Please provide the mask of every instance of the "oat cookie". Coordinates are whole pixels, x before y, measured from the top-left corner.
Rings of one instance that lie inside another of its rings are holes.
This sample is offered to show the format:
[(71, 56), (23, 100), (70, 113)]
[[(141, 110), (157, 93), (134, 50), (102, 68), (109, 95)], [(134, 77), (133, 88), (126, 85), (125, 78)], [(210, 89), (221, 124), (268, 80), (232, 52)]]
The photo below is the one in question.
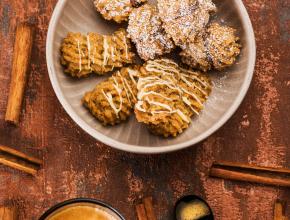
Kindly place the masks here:
[(204, 31), (205, 28), (209, 21), (211, 14), (216, 11), (216, 7), (214, 3), (210, 0), (178, 0), (174, 1), (168, 0), (158, 0), (158, 6), (160, 18), (162, 19), (164, 29), (178, 46), (182, 47), (184, 49), (185, 44), (190, 40), (193, 40), (199, 34)]
[(148, 0), (95, 0), (94, 3), (97, 10), (106, 20), (113, 20), (118, 23), (120, 23), (124, 21), (127, 21), (130, 14), (134, 8), (139, 6), (143, 3), (147, 1)]
[(239, 39), (235, 34), (236, 30), (230, 27), (218, 24), (219, 23), (212, 23), (206, 30), (205, 34), (196, 38), (196, 40), (186, 44), (186, 48), (180, 54), (184, 63), (194, 68), (200, 69), (206, 71), (213, 69), (222, 70), (234, 64), (235, 61), (240, 52), (241, 45), (238, 43)]
[(138, 91), (138, 101), (135, 106), (135, 112), (137, 120), (147, 125), (152, 133), (166, 137), (170, 136), (174, 137), (183, 132), (188, 127), (191, 122), (191, 116), (198, 113), (203, 107), (203, 103), (206, 101), (211, 90), (211, 84), (208, 78), (197, 72), (195, 72), (181, 68), (173, 61), (168, 59), (161, 59), (159, 60), (149, 61), (141, 67), (140, 76), (137, 87)]
[(104, 125), (114, 125), (126, 120), (131, 114), (134, 106), (137, 100), (137, 78), (139, 71), (139, 67), (135, 66), (136, 67), (125, 67), (118, 71), (113, 74), (113, 76), (97, 85), (93, 91), (86, 93), (83, 99), (83, 103), (98, 120)]
[(217, 23), (213, 23), (207, 30), (208, 34), (206, 41), (207, 48), (209, 56), (212, 62), (213, 67), (218, 70), (222, 70), (234, 64), (238, 55), (240, 54), (240, 50), (241, 46), (238, 42), (240, 38), (236, 36), (236, 31), (235, 29), (228, 26), (223, 26)]
[(134, 55), (131, 51), (131, 47), (129, 39), (126, 37), (126, 33), (125, 29), (121, 29), (110, 35), (101, 35), (97, 33), (90, 33), (85, 35), (80, 33), (69, 33), (62, 43), (61, 48), (61, 63), (64, 67), (66, 73), (74, 77), (78, 77), (78, 78), (87, 76), (92, 73), (95, 73), (99, 75), (102, 75), (113, 70), (115, 68), (119, 68), (126, 64), (129, 64), (133, 62)]
[(128, 32), (129, 36), (136, 46), (139, 56), (144, 60), (154, 59), (155, 58), (170, 52), (175, 47), (172, 41), (169, 37), (164, 30), (162, 26), (161, 20), (158, 14), (156, 6), (146, 4), (141, 7), (134, 9), (129, 18)]

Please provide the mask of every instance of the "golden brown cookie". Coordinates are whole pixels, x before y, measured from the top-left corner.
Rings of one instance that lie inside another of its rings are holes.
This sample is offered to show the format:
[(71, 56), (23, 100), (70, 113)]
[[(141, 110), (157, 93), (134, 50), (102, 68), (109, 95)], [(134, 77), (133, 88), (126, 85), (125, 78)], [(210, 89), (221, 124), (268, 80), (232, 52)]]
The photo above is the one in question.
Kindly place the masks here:
[(123, 66), (126, 64), (131, 64), (133, 61), (134, 55), (131, 51), (131, 45), (129, 40), (126, 36), (126, 32), (124, 29), (120, 29), (111, 35), (102, 35), (95, 33), (90, 33), (86, 35), (79, 33), (69, 33), (62, 43), (61, 48), (61, 63), (64, 67), (66, 73), (74, 77), (84, 77), (92, 73), (95, 73), (99, 75), (102, 75), (113, 70), (114, 68), (118, 68)]
[(207, 50), (210, 58), (212, 62), (214, 68), (218, 70), (222, 70), (234, 64), (238, 55), (240, 54), (240, 50), (241, 46), (238, 42), (240, 38), (236, 36), (236, 30), (233, 28), (227, 26), (223, 26), (217, 23), (212, 23), (214, 24), (210, 25), (207, 31), (208, 32), (208, 36), (206, 39)]
[(211, 90), (211, 84), (209, 79), (204, 75), (193, 71), (180, 68), (174, 61), (167, 59), (158, 59), (160, 60), (149, 61), (145, 63), (143, 67), (141, 67), (140, 76), (137, 87), (138, 91), (138, 101), (135, 106), (135, 112), (137, 120), (147, 125), (154, 134), (161, 135), (165, 137), (172, 136), (174, 137), (183, 132), (188, 127), (191, 122), (191, 116), (196, 113), (197, 115), (203, 107), (203, 103), (206, 101)]
[(212, 23), (206, 30), (205, 34), (201, 36), (196, 37), (195, 41), (187, 43), (186, 47), (180, 54), (184, 63), (194, 68), (200, 69), (206, 71), (213, 69), (222, 70), (234, 64), (236, 58), (240, 53), (241, 45), (238, 43), (239, 39), (235, 34), (236, 30), (230, 27), (218, 24), (219, 23)]
[(199, 34), (204, 31), (205, 28), (209, 21), (211, 13), (216, 12), (216, 7), (212, 0), (178, 0), (174, 1), (170, 0), (158, 0), (158, 6), (160, 18), (162, 19), (164, 29), (178, 46), (184, 48), (185, 44), (190, 40), (193, 40)]
[(139, 6), (143, 3), (147, 1), (148, 0), (95, 0), (94, 3), (97, 10), (106, 20), (113, 20), (118, 23), (120, 23), (124, 21), (127, 21), (130, 14), (134, 8)]
[(175, 47), (172, 41), (169, 37), (164, 30), (162, 26), (161, 20), (158, 14), (157, 9), (154, 5), (145, 4), (139, 8), (134, 9), (129, 18), (129, 24), (127, 29), (129, 36), (136, 46), (139, 56), (144, 60), (155, 59), (155, 58), (170, 52)]
[(125, 67), (114, 73), (113, 76), (97, 85), (93, 91), (86, 93), (83, 99), (83, 103), (98, 120), (104, 125), (114, 125), (126, 120), (130, 115), (135, 104), (137, 100), (137, 77), (139, 73), (139, 67)]
[(194, 68), (199, 69), (205, 72), (211, 69), (212, 63), (211, 65), (211, 61), (207, 52), (207, 49), (205, 43), (204, 34), (200, 34), (195, 37), (195, 39), (190, 42), (186, 44), (186, 46), (182, 51), (180, 54), (182, 62)]

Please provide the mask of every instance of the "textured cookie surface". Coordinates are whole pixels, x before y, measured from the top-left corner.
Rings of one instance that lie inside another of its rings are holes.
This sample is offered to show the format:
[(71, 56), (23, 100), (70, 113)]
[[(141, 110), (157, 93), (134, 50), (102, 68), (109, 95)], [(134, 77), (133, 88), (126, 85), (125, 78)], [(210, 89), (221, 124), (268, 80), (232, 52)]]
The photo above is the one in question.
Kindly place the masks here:
[(172, 41), (163, 29), (160, 17), (159, 16), (156, 7), (145, 3), (142, 7), (134, 9), (130, 16), (129, 20), (128, 31), (129, 36), (136, 46), (139, 56), (144, 60), (153, 59), (171, 51), (175, 47)]
[(175, 44), (183, 48), (188, 41), (195, 39), (196, 36), (202, 32), (203, 32), (210, 19), (210, 14), (216, 11), (216, 7), (214, 3), (210, 0), (178, 0), (174, 1), (170, 0), (158, 0), (158, 7), (161, 20), (162, 18), (164, 28), (171, 38), (174, 40)]
[(173, 60), (164, 59), (149, 61), (141, 67), (140, 76), (137, 87), (138, 91), (138, 101), (135, 106), (135, 113), (138, 121), (148, 125), (148, 127), (154, 134), (161, 135), (165, 137), (172, 136), (174, 137), (183, 132), (188, 127), (191, 122), (191, 117), (194, 113), (198, 114), (211, 91), (211, 87), (210, 80), (198, 72), (194, 72), (180, 68)]
[(86, 93), (83, 99), (83, 103), (96, 118), (104, 125), (114, 125), (120, 123), (128, 118), (132, 112), (133, 107), (137, 100), (137, 77), (139, 72), (139, 68), (137, 66), (133, 68), (129, 67), (123, 68), (119, 71), (115, 72), (112, 77), (111, 77), (97, 85), (93, 91)]
[(129, 39), (126, 37), (126, 33), (125, 29), (120, 29), (111, 35), (101, 35), (97, 33), (90, 33), (85, 35), (80, 33), (69, 33), (62, 43), (61, 48), (61, 63), (64, 67), (66, 73), (74, 77), (84, 77), (92, 73), (95, 73), (99, 75), (109, 72), (116, 68), (124, 66), (125, 64), (129, 64), (133, 62), (134, 55), (131, 51), (131, 47)]
[(183, 62), (192, 67), (200, 69), (206, 71), (213, 69), (222, 70), (234, 64), (236, 58), (240, 53), (241, 45), (238, 43), (239, 39), (235, 34), (236, 30), (230, 27), (218, 24), (219, 23), (212, 23), (206, 30), (205, 34), (196, 38), (195, 41), (189, 42), (186, 47), (180, 54)]
[(240, 53), (240, 51), (241, 45), (238, 43), (239, 39), (235, 34), (236, 30), (232, 28), (227, 26), (223, 26), (216, 23), (213, 23), (208, 29), (208, 36), (206, 40), (206, 43), (209, 56), (212, 62), (213, 67), (218, 70), (222, 70), (227, 67), (233, 65), (236, 60), (236, 58)]
[(134, 8), (147, 1), (148, 0), (95, 0), (94, 3), (97, 10), (106, 20), (113, 20), (118, 23), (120, 23), (124, 21), (127, 21), (130, 14)]

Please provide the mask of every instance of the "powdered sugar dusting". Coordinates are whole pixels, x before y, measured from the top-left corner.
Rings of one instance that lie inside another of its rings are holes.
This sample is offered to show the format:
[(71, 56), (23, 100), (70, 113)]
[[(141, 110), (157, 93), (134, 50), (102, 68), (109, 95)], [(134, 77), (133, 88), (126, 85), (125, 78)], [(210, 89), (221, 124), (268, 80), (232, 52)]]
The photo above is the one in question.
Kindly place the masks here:
[(113, 20), (117, 22), (118, 23), (128, 20), (128, 18), (133, 9), (133, 7), (137, 6), (142, 3), (146, 1), (147, 0), (95, 0), (94, 3), (96, 7), (96, 8), (102, 15), (105, 19), (109, 20)]
[(205, 28), (209, 21), (210, 15), (211, 13), (216, 11), (216, 7), (211, 0), (180, 0), (172, 2), (171, 0), (158, 0), (158, 7), (160, 16), (164, 24), (165, 31), (172, 37), (176, 45), (183, 47), (188, 40), (193, 39)]
[(195, 39), (190, 41), (185, 45), (185, 49), (180, 53), (183, 62), (192, 67), (207, 71), (213, 68), (218, 70), (222, 70), (231, 65), (236, 61), (236, 57), (240, 54), (240, 49), (241, 45), (238, 43), (239, 39), (235, 34), (236, 30), (230, 27), (216, 23), (212, 23), (210, 26), (203, 31), (205, 32), (195, 37)]
[(156, 7), (148, 4), (133, 10), (129, 18), (129, 22), (128, 31), (129, 36), (136, 45), (139, 56), (144, 60), (153, 59), (164, 54), (165, 53), (169, 53), (174, 47), (173, 43), (162, 27), (162, 23), (157, 11)]

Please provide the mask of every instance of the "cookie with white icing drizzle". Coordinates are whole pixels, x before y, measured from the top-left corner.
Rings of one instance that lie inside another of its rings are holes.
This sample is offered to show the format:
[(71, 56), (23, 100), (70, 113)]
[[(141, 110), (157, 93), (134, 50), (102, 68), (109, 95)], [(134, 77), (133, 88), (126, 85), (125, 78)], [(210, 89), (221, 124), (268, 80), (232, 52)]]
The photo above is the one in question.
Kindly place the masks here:
[(137, 79), (139, 72), (139, 66), (133, 67), (124, 67), (114, 73), (111, 77), (97, 85), (93, 91), (86, 93), (83, 99), (83, 103), (96, 118), (104, 125), (114, 125), (126, 120), (131, 114), (135, 104), (137, 101)]
[(175, 44), (183, 48), (188, 41), (193, 39), (204, 30), (209, 21), (211, 14), (216, 11), (216, 7), (212, 0), (178, 0), (174, 1), (170, 0), (158, 0), (158, 6), (160, 18), (162, 19), (164, 29), (169, 35), (173, 40)]
[(191, 116), (198, 113), (203, 108), (203, 104), (207, 99), (211, 91), (211, 81), (205, 76), (198, 72), (195, 72), (181, 68), (174, 61), (167, 59), (158, 59), (160, 60), (149, 61), (144, 64), (140, 71), (140, 76), (137, 87), (138, 89), (138, 101), (135, 106), (135, 113), (138, 121), (147, 124), (152, 133), (166, 137), (170, 136), (174, 137), (183, 132), (188, 127), (191, 122)]
[(64, 72), (74, 77), (85, 77), (92, 73), (102, 75), (113, 70), (115, 68), (119, 68), (127, 64), (132, 64), (134, 57), (134, 53), (131, 52), (131, 47), (130, 40), (126, 37), (126, 33), (125, 29), (120, 29), (111, 35), (101, 35), (97, 33), (90, 33), (86, 34), (76, 33), (69, 33), (62, 43), (61, 48), (61, 63), (64, 67)]
[(178, 83), (178, 85), (182, 92), (182, 97), (181, 95), (182, 100), (190, 111), (191, 112), (191, 116), (194, 115), (199, 115), (199, 112), (204, 108), (204, 104), (207, 100), (211, 92), (212, 88), (212, 83), (210, 79), (204, 74), (199, 71), (189, 69), (185, 69), (180, 67), (180, 79)]
[(133, 10), (129, 18), (129, 22), (127, 30), (129, 36), (136, 46), (139, 56), (144, 60), (154, 59), (160, 56), (171, 52), (174, 47), (174, 45), (172, 41), (168, 35), (162, 27), (162, 23), (157, 10), (156, 6), (146, 4), (141, 7)]
[(139, 6), (143, 3), (147, 1), (148, 0), (94, 0), (94, 4), (98, 12), (107, 20), (113, 20), (118, 23), (120, 23), (124, 21), (127, 21), (130, 14), (134, 8)]
[(238, 55), (240, 54), (240, 50), (241, 46), (238, 41), (239, 41), (239, 37), (236, 36), (236, 30), (230, 27), (216, 23), (212, 23), (206, 30), (204, 35), (197, 37), (194, 41), (187, 43), (186, 49), (183, 50), (180, 54), (183, 62), (188, 65), (194, 68), (200, 69), (206, 71), (213, 69), (222, 70), (234, 64)]

